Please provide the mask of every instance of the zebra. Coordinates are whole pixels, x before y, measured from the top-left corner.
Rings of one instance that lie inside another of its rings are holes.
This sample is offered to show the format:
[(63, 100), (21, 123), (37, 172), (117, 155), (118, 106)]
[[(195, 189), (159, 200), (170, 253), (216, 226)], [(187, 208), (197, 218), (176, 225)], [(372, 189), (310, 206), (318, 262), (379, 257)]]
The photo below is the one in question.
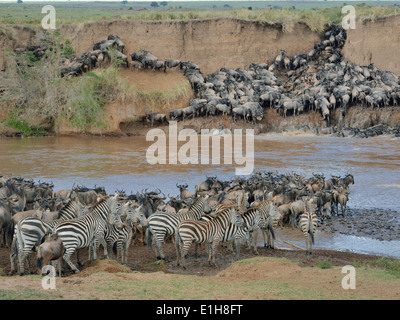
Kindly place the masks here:
[[(266, 229), (266, 222), (264, 218), (261, 214), (256, 207), (247, 210), (243, 213), (241, 215), (243, 219), (243, 226), (239, 227), (234, 224), (230, 224), (225, 231), (221, 242), (229, 242), (228, 249), (233, 252), (232, 243), (234, 240), (236, 247), (236, 258), (238, 261), (240, 254), (240, 247), (244, 240), (246, 240), (246, 236), (247, 234), (259, 229)], [(253, 249), (254, 254), (258, 254), (256, 241), (254, 242)], [(227, 208), (223, 206), (218, 207), (218, 212), (221, 212)], [(248, 244), (248, 249), (251, 249), (251, 238)], [(197, 242), (196, 244), (195, 253), (197, 257)], [(212, 218), (205, 218), (209, 221)], [(203, 216), (202, 220), (205, 220)]]
[[(122, 228), (120, 225), (116, 225), (107, 223), (106, 225), (106, 229), (104, 238), (106, 242), (107, 246), (106, 251), (105, 249), (104, 254), (108, 260), (109, 257), (108, 253), (115, 250), (112, 250), (119, 237), (120, 237), (120, 233), (128, 234), (128, 230), (124, 229), (125, 224), (122, 224)], [(133, 209), (130, 206), (130, 201), (123, 204), (118, 202), (116, 211), (118, 215), (122, 217), (126, 217), (131, 214)], [(93, 249), (98, 252), (99, 243), (95, 239), (93, 245), (89, 247), (89, 261), (92, 255), (95, 256)]]
[(213, 219), (209, 221), (183, 221), (179, 226), (176, 235), (177, 265), (186, 269), (184, 262), (185, 257), (192, 242), (201, 243), (208, 243), (208, 262), (210, 266), (216, 267), (215, 256), (218, 245), (223, 238), (225, 231), (229, 225), (231, 223), (239, 227), (243, 226), (243, 218), (237, 210), (235, 206), (226, 209), (221, 212)]
[(299, 223), (299, 227), (300, 229), (303, 233), (305, 237), (306, 243), (306, 250), (310, 255), (312, 252), (312, 244), (314, 244), (314, 234), (317, 227), (318, 220), (317, 216), (314, 212), (310, 211), (305, 211), (301, 216)]
[(12, 251), (10, 255), (11, 271), (13, 273), (15, 269), (14, 260), (18, 257), (19, 272), (22, 276), (25, 272), (25, 261), (29, 261), (29, 257), (32, 252), (33, 248), (41, 243), (47, 233), (51, 233), (54, 228), (59, 224), (65, 221), (79, 217), (82, 213), (82, 205), (70, 199), (60, 211), (58, 219), (47, 222), (45, 222), (38, 218), (34, 217), (28, 217), (21, 220), (15, 225), (12, 246)]
[(133, 233), (133, 228), (139, 224), (143, 227), (147, 227), (148, 221), (143, 212), (141, 206), (134, 209), (132, 214), (132, 211), (128, 211), (127, 217), (122, 228), (115, 246), (112, 248), (116, 251), (117, 261), (119, 260), (119, 254), (121, 257), (121, 262), (127, 264), (128, 254), (128, 250), (132, 239)]
[(187, 212), (177, 213), (173, 214), (161, 212), (157, 212), (152, 215), (148, 218), (149, 226), (146, 230), (147, 242), (148, 248), (152, 249), (151, 234), (153, 237), (157, 259), (161, 259), (166, 260), (165, 255), (162, 249), (162, 244), (166, 235), (174, 236), (180, 222), (186, 220), (200, 220), (203, 212), (208, 212), (210, 211), (208, 199), (208, 194), (204, 197), (198, 197)]
[[(251, 243), (252, 235), (255, 230), (262, 229), (262, 230), (267, 228), (266, 219), (257, 208), (250, 208), (241, 215), (244, 221), (242, 227), (238, 227), (232, 223), (225, 232), (224, 237), (222, 241), (227, 241), (234, 240), (236, 245), (236, 259), (239, 259), (241, 243), (245, 240), (248, 233), (250, 234), (248, 245), (248, 249), (251, 249)], [(257, 246), (256, 240), (254, 241), (253, 248), (253, 252), (258, 255)]]
[[(79, 269), (71, 261), (71, 256), (76, 250), (87, 247), (90, 245), (95, 245), (96, 241), (99, 241), (104, 247), (105, 254), (107, 254), (107, 245), (104, 237), (106, 232), (107, 224), (108, 223), (112, 225), (122, 224), (121, 219), (117, 212), (118, 201), (117, 200), (117, 195), (109, 197), (104, 197), (95, 204), (89, 213), (79, 218), (70, 221), (66, 221), (58, 225), (55, 230), (65, 246), (65, 251), (63, 258), (75, 273), (80, 273)], [(97, 259), (97, 253), (94, 249), (94, 259)]]
[[(269, 248), (274, 248), (274, 243), (275, 235), (274, 228), (275, 230), (279, 221), (280, 214), (278, 209), (276, 205), (270, 200), (265, 200), (256, 207), (264, 218), (266, 223), (266, 228), (262, 230), (263, 235), (264, 239), (264, 247)], [(254, 237), (253, 241), (255, 242), (257, 241), (257, 237)], [(266, 236), (268, 241), (265, 241)]]

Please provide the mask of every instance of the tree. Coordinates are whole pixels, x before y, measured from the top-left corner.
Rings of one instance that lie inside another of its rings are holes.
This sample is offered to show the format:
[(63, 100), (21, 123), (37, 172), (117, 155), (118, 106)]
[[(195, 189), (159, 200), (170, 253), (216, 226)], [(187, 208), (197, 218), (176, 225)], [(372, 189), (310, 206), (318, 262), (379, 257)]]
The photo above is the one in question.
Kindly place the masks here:
[(23, 1), (21, 0), (17, 0), (17, 3), (23, 3)]
[(122, 3), (124, 5), (125, 5), (129, 2), (127, 0), (123, 0)]
[(159, 3), (161, 4), (159, 5), (163, 5), (161, 6), (165, 7), (169, 4), (168, 3), (167, 1), (163, 1)]
[(159, 5), (157, 2), (152, 2), (151, 5), (151, 7), (155, 8), (160, 6)]

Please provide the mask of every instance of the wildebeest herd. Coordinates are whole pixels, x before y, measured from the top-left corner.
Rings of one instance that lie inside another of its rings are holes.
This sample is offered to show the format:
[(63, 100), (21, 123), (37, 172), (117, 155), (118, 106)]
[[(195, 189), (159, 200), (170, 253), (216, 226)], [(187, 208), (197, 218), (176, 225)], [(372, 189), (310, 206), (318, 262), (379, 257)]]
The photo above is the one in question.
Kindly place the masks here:
[[(329, 126), (335, 108), (341, 108), (342, 117), (346, 115), (348, 108), (356, 104), (377, 108), (388, 106), (397, 106), (400, 100), (400, 91), (399, 78), (390, 71), (382, 71), (373, 65), (361, 66), (346, 61), (340, 52), (346, 41), (346, 31), (337, 25), (331, 25), (325, 33), (321, 42), (315, 44), (310, 52), (293, 56), (286, 55), (285, 49), (270, 63), (251, 63), (248, 69), (223, 68), (206, 76), (202, 74), (198, 65), (192, 61), (168, 60), (160, 60), (149, 51), (140, 50), (129, 55), (131, 62), (125, 53), (125, 46), (119, 36), (109, 34), (108, 39), (94, 44), (93, 50), (71, 59), (64, 59), (61, 71), (63, 76), (80, 74), (93, 68), (102, 66), (105, 59), (116, 61), (123, 66), (141, 69), (161, 70), (165, 72), (170, 68), (179, 67), (190, 82), (196, 96), (187, 107), (174, 110), (167, 115), (156, 113), (145, 114), (144, 119), (154, 124), (167, 124), (169, 120), (179, 120), (203, 116), (229, 115), (234, 120), (240, 119), (253, 122), (260, 121), (264, 116), (265, 108), (273, 108), (284, 116), (294, 115), (311, 110), (318, 111)], [(43, 56), (47, 47), (38, 47), (17, 48), (17, 52), (33, 50), (34, 54), (39, 58)]]
[[(124, 191), (116, 190), (114, 195), (107, 195), (103, 187), (86, 188), (78, 186), (71, 189), (54, 192), (52, 183), (38, 182), (17, 177), (0, 177), (0, 226), (2, 246), (10, 248), (11, 273), (16, 271), (15, 260), (20, 274), (24, 274), (26, 265), (33, 251), (37, 251), (37, 266), (41, 267), (52, 261), (65, 261), (73, 272), (80, 272), (70, 258), (76, 252), (79, 265), (79, 249), (89, 248), (89, 259), (96, 259), (99, 245), (103, 247), (105, 257), (111, 257), (115, 254), (117, 260), (127, 264), (131, 240), (136, 238), (150, 249), (154, 247), (157, 259), (166, 259), (162, 246), (165, 241), (174, 241), (177, 251), (177, 264), (184, 266), (189, 247), (195, 241), (197, 254), (197, 246), (204, 243), (210, 265), (215, 265), (215, 255), (219, 244), (227, 242), (230, 246), (235, 242), (237, 259), (240, 255), (240, 246), (244, 243), (257, 254), (257, 234), (262, 230), (265, 246), (273, 248), (277, 227), (299, 228), (305, 234), (307, 249), (310, 254), (317, 225), (332, 217), (345, 214), (349, 191), (349, 185), (355, 183), (351, 173), (343, 177), (333, 176), (328, 180), (320, 173), (308, 178), (295, 173), (281, 174), (269, 172), (258, 172), (247, 178), (236, 177), (227, 182), (211, 177), (195, 185), (194, 192), (190, 191), (187, 184), (177, 185), (178, 196), (167, 196), (160, 190), (152, 191), (145, 190), (128, 196)], [(29, 266), (30, 271), (37, 271)]]

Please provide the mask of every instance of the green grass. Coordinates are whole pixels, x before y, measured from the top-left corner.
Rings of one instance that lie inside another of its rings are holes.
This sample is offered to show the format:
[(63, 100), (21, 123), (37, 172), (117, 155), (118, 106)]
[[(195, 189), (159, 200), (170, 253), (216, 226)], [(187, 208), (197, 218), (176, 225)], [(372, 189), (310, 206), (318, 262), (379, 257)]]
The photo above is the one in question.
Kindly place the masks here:
[(26, 137), (31, 136), (38, 136), (45, 135), (46, 133), (45, 129), (41, 126), (37, 127), (32, 126), (26, 122), (22, 120), (19, 120), (18, 117), (16, 110), (13, 111), (15, 112), (10, 112), (7, 117), (5, 124), (6, 125), (14, 129), (19, 132), (21, 132), (22, 136)]
[(325, 260), (319, 260), (317, 264), (318, 267), (322, 269), (328, 269), (332, 268), (332, 262), (327, 259), (323, 259)]
[(379, 268), (380, 269), (384, 270), (391, 275), (392, 275), (397, 278), (400, 278), (400, 260), (392, 259), (381, 257), (370, 263), (369, 264), (370, 266)]
[[(17, 285), (15, 289), (4, 289), (0, 288), (0, 300), (48, 300), (61, 299), (63, 295), (55, 294), (51, 291), (46, 292), (41, 289), (37, 290), (32, 289), (21, 285)], [(38, 278), (38, 285), (40, 288), (40, 281)]]

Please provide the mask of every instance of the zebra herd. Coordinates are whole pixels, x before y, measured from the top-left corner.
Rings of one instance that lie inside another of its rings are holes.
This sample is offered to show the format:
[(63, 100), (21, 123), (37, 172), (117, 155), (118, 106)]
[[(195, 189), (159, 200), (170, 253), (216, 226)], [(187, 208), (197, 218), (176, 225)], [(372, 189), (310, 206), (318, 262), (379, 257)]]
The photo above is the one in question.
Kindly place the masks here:
[[(315, 232), (319, 224), (328, 217), (326, 209), (331, 208), (330, 216), (339, 213), (334, 203), (343, 194), (337, 193), (337, 187), (348, 191), (348, 185), (355, 182), (351, 174), (343, 178), (333, 176), (329, 181), (321, 175), (314, 174), (312, 178), (307, 179), (296, 174), (286, 175), (275, 175), (271, 173), (262, 172), (252, 175), (249, 179), (238, 178), (227, 181), (221, 181), (212, 176), (195, 186), (195, 192), (185, 192), (188, 185), (177, 185), (181, 199), (169, 196), (169, 200), (160, 192), (143, 192), (139, 194), (127, 196), (123, 191), (118, 191), (113, 195), (107, 195), (104, 190), (98, 193), (97, 202), (88, 207), (80, 202), (86, 198), (76, 196), (90, 192), (85, 189), (75, 192), (69, 192), (64, 205), (59, 211), (57, 219), (48, 221), (36, 216), (25, 217), (15, 224), (10, 257), (12, 274), (16, 268), (14, 260), (18, 260), (19, 273), (24, 274), (26, 265), (32, 252), (46, 240), (55, 235), (63, 245), (63, 260), (74, 273), (81, 272), (71, 259), (72, 255), (76, 252), (78, 265), (80, 264), (79, 251), (84, 248), (89, 248), (89, 260), (96, 260), (100, 244), (103, 248), (105, 257), (109, 258), (112, 251), (118, 261), (128, 264), (128, 252), (133, 236), (141, 234), (149, 249), (154, 251), (157, 259), (168, 260), (163, 250), (163, 245), (168, 238), (175, 244), (177, 265), (186, 268), (185, 258), (192, 243), (195, 243), (195, 254), (197, 258), (198, 245), (203, 245), (208, 255), (208, 265), (216, 267), (216, 253), (220, 244), (226, 243), (231, 251), (236, 253), (235, 258), (240, 259), (241, 244), (247, 243), (247, 248), (257, 254), (257, 236), (261, 233), (264, 238), (264, 247), (274, 248), (275, 235), (278, 224), (286, 223), (293, 228), (297, 226), (305, 236), (307, 252), (311, 253)], [(299, 201), (305, 207), (299, 212)]]
[(123, 263), (127, 263), (127, 250), (129, 247), (132, 236), (132, 229), (138, 223), (144, 224), (144, 217), (130, 206), (130, 202), (121, 203), (118, 199), (118, 192), (113, 196), (106, 196), (99, 199), (85, 215), (84, 213), (83, 206), (77, 201), (70, 199), (67, 203), (60, 211), (59, 218), (48, 222), (43, 221), (39, 218), (35, 217), (27, 217), (21, 220), (15, 225), (14, 234), (12, 245), (12, 252), (10, 256), (11, 264), (11, 272), (15, 271), (15, 259), (18, 258), (19, 274), (25, 274), (25, 265), (34, 248), (40, 244), (49, 234), (57, 234), (57, 237), (62, 241), (65, 251), (62, 258), (75, 273), (79, 273), (80, 271), (71, 260), (72, 253), (76, 252), (79, 264), (79, 249), (85, 248), (89, 247), (89, 259), (91, 254), (96, 261), (98, 246), (100, 243), (104, 249), (104, 254), (108, 259), (108, 254), (115, 243), (116, 244)]

